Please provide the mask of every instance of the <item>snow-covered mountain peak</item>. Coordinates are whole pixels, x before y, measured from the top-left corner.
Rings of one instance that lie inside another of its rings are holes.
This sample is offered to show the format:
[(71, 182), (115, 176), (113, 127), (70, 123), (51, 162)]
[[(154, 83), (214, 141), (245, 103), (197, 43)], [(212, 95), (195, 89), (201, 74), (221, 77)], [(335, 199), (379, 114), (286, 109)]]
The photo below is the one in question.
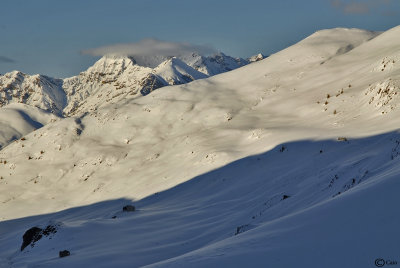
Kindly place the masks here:
[(267, 57), (265, 56), (261, 53), (257, 53), (259, 54), (254, 55), (247, 59), (248, 62), (250, 63), (259, 61), (264, 59), (265, 58)]
[(23, 77), (25, 75), (22, 72), (15, 70), (12, 71), (7, 73), (3, 75), (4, 77), (9, 78)]
[(241, 58), (236, 58), (226, 55), (220, 52), (213, 55), (207, 56), (203, 56), (196, 53), (191, 54), (186, 56), (180, 57), (185, 63), (197, 70), (209, 76), (214, 75), (233, 70), (248, 64), (249, 62)]
[(129, 56), (107, 55), (98, 60), (94, 65), (75, 77), (64, 79), (63, 87), (69, 99), (67, 107), (64, 109), (64, 113), (70, 115), (75, 115), (82, 112), (96, 110), (97, 108), (119, 100), (123, 98), (128, 98), (137, 97), (148, 94), (155, 89), (168, 85), (184, 84), (199, 79), (229, 71), (245, 65), (249, 62), (239, 58), (234, 58), (221, 53), (207, 57), (194, 53), (175, 57), (163, 56), (158, 55), (150, 56)]
[(201, 79), (208, 77), (208, 76), (196, 70), (187, 64), (177, 57), (173, 57), (163, 62), (158, 66), (154, 69), (154, 73), (164, 78), (168, 84), (173, 85), (178, 84), (182, 84), (190, 82), (194, 80)]
[(57, 114), (61, 114), (62, 111), (66, 104), (66, 99), (65, 94), (62, 88), (62, 80), (58, 79), (54, 79), (43, 75), (28, 75), (18, 71), (13, 71), (0, 76), (0, 107), (12, 103), (23, 103)]
[[(243, 66), (253, 61), (240, 58), (235, 58), (227, 55), (221, 52), (208, 56), (201, 55), (194, 52), (192, 53), (188, 53), (177, 56), (165, 56), (161, 55), (143, 56), (139, 55), (131, 56), (123, 56), (110, 54), (104, 56), (100, 59), (91, 67), (87, 70), (88, 72), (115, 73), (125, 69), (132, 65), (136, 65), (153, 69), (174, 58), (180, 60), (187, 65), (208, 76), (214, 75), (235, 69)], [(254, 56), (254, 60), (259, 60), (265, 57), (261, 53)]]
[(123, 72), (123, 71), (131, 66), (136, 64), (135, 60), (131, 57), (127, 56), (109, 55), (106, 55), (99, 59), (94, 65), (89, 68), (86, 72), (94, 73), (109, 74), (119, 74)]
[(350, 43), (355, 45), (353, 46), (357, 46), (379, 35), (382, 32), (378, 32), (354, 28), (333, 28), (331, 29), (326, 29), (317, 31), (304, 39), (300, 43), (316, 44), (333, 43), (335, 44), (340, 43)]
[(322, 65), (336, 57), (347, 53), (365, 44), (371, 43), (380, 33), (365, 30), (341, 28), (333, 28), (335, 29), (330, 29), (318, 31), (297, 43), (283, 50), (268, 57), (267, 61), (272, 61), (280, 64), (284, 63), (285, 68), (304, 68), (310, 64)]
[(310, 36), (299, 42), (299, 44), (310, 49), (317, 50), (316, 52), (323, 57), (329, 57), (345, 53), (362, 44), (374, 38), (380, 34), (380, 32), (376, 32), (364, 30), (353, 28), (336, 28), (332, 29), (321, 30), (316, 32)]

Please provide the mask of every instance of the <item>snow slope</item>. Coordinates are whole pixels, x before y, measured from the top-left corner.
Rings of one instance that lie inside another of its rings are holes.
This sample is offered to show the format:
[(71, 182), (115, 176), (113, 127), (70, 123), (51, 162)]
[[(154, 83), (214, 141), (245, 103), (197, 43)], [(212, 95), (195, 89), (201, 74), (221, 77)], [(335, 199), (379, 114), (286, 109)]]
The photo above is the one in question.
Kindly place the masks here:
[[(374, 267), (375, 258), (398, 259), (399, 217), (394, 211), (400, 197), (395, 193), (398, 187), (399, 123), (398, 96), (400, 89), (400, 26), (380, 34), (354, 29), (336, 29), (320, 31), (293, 46), (262, 60), (233, 71), (181, 85), (166, 87), (139, 98), (121, 99), (80, 116), (55, 121), (26, 136), (25, 140), (11, 144), (0, 151), (0, 197), (1, 220), (0, 227), (0, 259), (5, 267), (72, 267), (135, 267), (148, 265), (155, 267), (257, 267), (261, 266), (282, 267)], [(23, 232), (34, 226), (45, 227), (50, 224), (57, 226), (58, 230), (54, 236), (43, 238), (33, 246), (20, 251)], [(63, 249), (71, 250), (71, 256), (59, 259), (57, 253)], [(137, 212), (122, 212), (122, 206), (135, 204)]]
[(47, 112), (35, 107), (23, 104), (17, 103), (13, 103), (0, 108), (0, 148), (4, 147), (14, 140), (18, 139), (27, 134), (49, 123), (50, 122), (54, 122), (58, 117), (51, 113)]
[[(264, 154), (248, 157), (195, 178), (170, 190), (133, 202), (138, 210), (132, 213), (122, 212), (122, 207), (133, 201), (121, 199), (108, 201), (55, 213), (4, 222), (1, 228), (8, 230), (1, 243), (7, 246), (3, 255), (9, 257), (8, 261), (14, 268), (24, 264), (40, 264), (44, 267), (81, 267), (95, 265), (99, 267), (136, 267), (151, 263), (156, 267), (200, 267), (209, 266), (257, 267), (261, 266), (288, 267), (310, 265), (314, 267), (372, 267), (374, 259), (382, 256), (397, 257), (397, 229), (399, 218), (394, 212), (399, 198), (396, 193), (398, 186), (398, 158), (391, 160), (390, 155), (400, 137), (397, 132), (384, 135), (346, 142), (332, 141), (302, 141), (285, 144), (286, 150), (281, 153), (280, 146)], [(50, 240), (45, 238), (35, 246), (20, 252), (21, 236), (24, 230), (36, 225), (43, 228), (49, 224), (59, 224), (59, 232)], [(56, 258), (58, 250), (69, 249), (73, 255), (63, 260)], [(372, 230), (371, 226), (379, 226), (379, 230)]]

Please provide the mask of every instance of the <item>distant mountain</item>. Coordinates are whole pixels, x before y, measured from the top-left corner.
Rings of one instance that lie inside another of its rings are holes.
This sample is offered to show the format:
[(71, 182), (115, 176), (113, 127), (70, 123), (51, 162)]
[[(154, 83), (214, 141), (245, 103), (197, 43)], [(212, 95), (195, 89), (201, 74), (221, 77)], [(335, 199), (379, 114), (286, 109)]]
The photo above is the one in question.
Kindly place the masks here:
[[(251, 61), (240, 58), (235, 58), (227, 55), (221, 52), (213, 55), (207, 56), (203, 56), (196, 53), (188, 54), (177, 57), (182, 61), (189, 66), (202, 73), (208, 76), (210, 76), (226, 72), (247, 65)], [(137, 64), (141, 66), (147, 67), (154, 68), (173, 57), (157, 56), (148, 56), (144, 57), (139, 56), (135, 56), (134, 59)]]
[(16, 71), (0, 76), (0, 107), (13, 103), (24, 103), (58, 115), (68, 116), (95, 110), (99, 107), (115, 102), (121, 99), (147, 95), (154, 90), (164, 86), (182, 84), (232, 70), (248, 64), (249, 61), (239, 58), (234, 58), (221, 53), (210, 56), (202, 56), (194, 53), (189, 55), (180, 57), (162, 57), (158, 56), (148, 57), (136, 57), (107, 55), (98, 60), (93, 66), (76, 76), (64, 79), (56, 79), (41, 75), (29, 75)]
[[(59, 117), (79, 115), (119, 101), (125, 98), (135, 98), (146, 95), (159, 88), (170, 85), (184, 84), (199, 79), (207, 78), (212, 75), (219, 74), (246, 65), (249, 61), (228, 56), (222, 53), (206, 57), (195, 53), (182, 57), (163, 57), (159, 56), (145, 57), (135, 57), (107, 55), (98, 60), (93, 66), (76, 76), (64, 79), (57, 79), (42, 75), (28, 75), (18, 71), (14, 71), (0, 76), (0, 107), (8, 107), (6, 110), (0, 110), (0, 148), (38, 128)], [(32, 119), (41, 117), (39, 121)], [(20, 104), (9, 107), (12, 104)]]
[(215, 75), (229, 71), (230, 71), (248, 64), (250, 62), (241, 58), (234, 58), (230, 56), (225, 55), (225, 54), (221, 52), (211, 56), (201, 56), (195, 53), (188, 56), (182, 56), (180, 59), (193, 68), (209, 76)]
[(133, 57), (111, 56), (104, 56), (86, 71), (81, 73), (77, 76), (64, 79), (63, 89), (65, 90), (68, 100), (68, 104), (64, 111), (65, 115), (72, 115), (87, 111), (93, 111), (99, 107), (110, 103), (114, 103), (123, 98), (128, 98), (147, 95), (154, 90), (164, 86), (188, 83), (194, 80), (208, 77), (208, 76), (194, 69), (178, 58), (167, 58), (154, 68), (144, 65), (139, 65)]
[(265, 56), (261, 53), (254, 55), (247, 59), (247, 60), (249, 63), (256, 62), (262, 60), (266, 58), (266, 56)]
[(49, 111), (59, 115), (61, 115), (63, 110), (66, 105), (67, 101), (64, 91), (62, 88), (63, 81), (60, 79), (56, 79), (41, 75), (28, 75), (18, 71), (14, 71), (1, 76), (0, 77), (0, 107), (4, 106), (11, 103), (23, 103)]

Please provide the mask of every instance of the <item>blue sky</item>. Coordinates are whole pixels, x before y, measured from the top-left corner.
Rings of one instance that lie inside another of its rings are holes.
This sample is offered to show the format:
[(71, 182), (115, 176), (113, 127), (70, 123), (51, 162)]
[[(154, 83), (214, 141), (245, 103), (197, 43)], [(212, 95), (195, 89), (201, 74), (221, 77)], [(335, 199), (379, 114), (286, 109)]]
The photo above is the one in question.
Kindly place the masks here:
[(66, 77), (78, 74), (94, 63), (98, 58), (81, 52), (99, 47), (138, 42), (143, 39), (150, 38), (175, 42), (187, 42), (200, 45), (208, 45), (232, 56), (248, 57), (259, 52), (266, 54), (274, 53), (302, 39), (320, 29), (339, 27), (353, 27), (379, 31), (386, 30), (400, 24), (400, 0), (278, 0), (274, 1), (262, 0), (140, 0), (67, 0), (0, 0), (0, 73), (18, 70), (31, 74), (39, 73), (57, 77)]

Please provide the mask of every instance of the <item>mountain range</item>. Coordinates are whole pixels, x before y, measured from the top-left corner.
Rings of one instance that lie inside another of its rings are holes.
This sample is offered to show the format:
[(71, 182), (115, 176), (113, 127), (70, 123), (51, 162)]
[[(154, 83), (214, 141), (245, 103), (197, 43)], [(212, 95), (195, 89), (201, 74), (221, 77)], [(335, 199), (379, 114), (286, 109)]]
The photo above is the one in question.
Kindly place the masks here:
[(29, 123), (24, 133), (12, 122), (1, 123), (11, 128), (0, 154), (0, 263), (5, 267), (334, 267), (374, 267), (400, 261), (398, 240), (400, 220), (396, 205), (400, 203), (400, 164), (400, 109), (400, 26), (384, 32), (339, 28), (318, 31), (294, 45), (251, 64), (222, 55), (207, 59), (196, 55), (189, 58), (145, 59), (111, 56), (103, 57), (92, 67), (77, 76), (61, 80), (42, 76), (29, 76), (16, 72), (2, 76), (0, 82), (8, 87), (0, 118), (19, 117)]
[[(175, 57), (156, 56), (138, 57), (107, 55), (103, 57), (87, 70), (74, 77), (62, 79), (51, 78), (44, 75), (28, 75), (18, 71), (14, 71), (0, 76), (0, 107), (12, 104), (24, 104), (29, 105), (29, 112), (24, 109), (28, 106), (20, 105), (13, 105), (12, 111), (18, 110), (17, 115), (12, 117), (17, 126), (13, 129), (5, 125), (0, 131), (0, 146), (4, 147), (10, 142), (25, 135), (37, 127), (33, 126), (43, 125), (47, 123), (49, 118), (74, 116), (96, 110), (100, 107), (111, 103), (115, 103), (123, 99), (136, 98), (144, 96), (161, 87), (186, 83), (235, 69), (264, 58), (261, 53), (247, 60), (231, 57), (221, 53), (210, 56), (203, 56), (193, 53), (185, 56)], [(1, 121), (10, 120), (10, 108), (5, 111), (0, 111)], [(36, 115), (30, 115), (33, 110)], [(39, 120), (37, 114), (41, 115)]]

